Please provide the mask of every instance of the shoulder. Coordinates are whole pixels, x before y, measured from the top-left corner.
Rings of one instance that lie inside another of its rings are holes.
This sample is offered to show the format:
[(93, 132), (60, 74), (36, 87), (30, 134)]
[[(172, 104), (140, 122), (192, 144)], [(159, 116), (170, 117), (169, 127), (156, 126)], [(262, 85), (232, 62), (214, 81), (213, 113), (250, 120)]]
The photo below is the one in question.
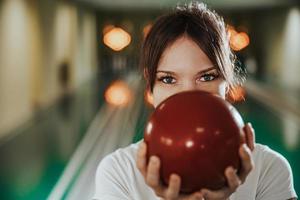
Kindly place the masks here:
[(101, 171), (104, 169), (115, 170), (123, 168), (127, 168), (131, 166), (131, 165), (135, 163), (138, 146), (141, 141), (138, 142), (133, 144), (132, 144), (124, 148), (120, 148), (104, 157), (101, 161), (98, 167), (98, 170), (96, 171)]
[(138, 146), (139, 142), (138, 143), (132, 144), (127, 147), (118, 149), (112, 153), (109, 154), (103, 158), (97, 168), (96, 175), (96, 185), (94, 199), (131, 199), (132, 188), (134, 183), (133, 178), (135, 173), (135, 159)]
[(267, 145), (257, 144), (256, 145), (255, 149), (253, 153), (254, 163), (260, 168), (261, 176), (263, 172), (267, 174), (265, 175), (270, 175), (270, 173), (280, 170), (284, 170), (288, 173), (290, 172), (291, 174), (291, 168), (286, 158), (279, 153), (266, 146)]
[(267, 161), (274, 161), (279, 160), (283, 162), (288, 163), (286, 159), (279, 153), (273, 150), (266, 145), (258, 144), (256, 144), (254, 152), (254, 156), (258, 158), (259, 159), (267, 159)]
[(258, 176), (257, 194), (259, 198), (257, 199), (267, 199), (270, 197), (274, 199), (288, 199), (296, 196), (293, 185), (293, 177), (291, 168), (286, 158), (279, 153), (271, 149), (265, 145), (257, 144), (253, 153), (254, 161)]

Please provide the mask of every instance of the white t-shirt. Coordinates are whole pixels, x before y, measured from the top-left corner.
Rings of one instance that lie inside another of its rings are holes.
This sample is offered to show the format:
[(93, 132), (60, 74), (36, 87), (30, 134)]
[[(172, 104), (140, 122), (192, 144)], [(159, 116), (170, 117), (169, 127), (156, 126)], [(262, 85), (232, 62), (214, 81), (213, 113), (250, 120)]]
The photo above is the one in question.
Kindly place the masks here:
[[(156, 196), (153, 190), (149, 187), (146, 184), (143, 177), (136, 166), (136, 154), (140, 141), (125, 148), (119, 149), (105, 157), (99, 164), (96, 174), (96, 185), (94, 199), (101, 200), (159, 200), (160, 198)], [(251, 171), (246, 180), (237, 190), (237, 191), (230, 196), (230, 200), (286, 200), (297, 196), (293, 186), (293, 178), (291, 169), (289, 164), (283, 156), (264, 145), (256, 144), (255, 150), (252, 152), (255, 165), (255, 169)]]

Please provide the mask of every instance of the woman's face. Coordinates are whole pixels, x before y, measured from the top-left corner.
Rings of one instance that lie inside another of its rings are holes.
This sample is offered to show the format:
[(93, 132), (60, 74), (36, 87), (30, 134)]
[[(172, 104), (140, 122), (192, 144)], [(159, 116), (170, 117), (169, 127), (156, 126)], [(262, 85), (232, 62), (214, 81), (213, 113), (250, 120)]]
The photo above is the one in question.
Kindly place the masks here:
[(158, 65), (153, 91), (153, 102), (155, 107), (169, 96), (183, 91), (196, 90), (202, 90), (220, 96), (225, 99), (226, 82), (219, 73), (217, 68), (212, 63), (203, 51), (199, 47), (196, 43), (187, 37), (183, 36), (177, 40), (164, 51)]

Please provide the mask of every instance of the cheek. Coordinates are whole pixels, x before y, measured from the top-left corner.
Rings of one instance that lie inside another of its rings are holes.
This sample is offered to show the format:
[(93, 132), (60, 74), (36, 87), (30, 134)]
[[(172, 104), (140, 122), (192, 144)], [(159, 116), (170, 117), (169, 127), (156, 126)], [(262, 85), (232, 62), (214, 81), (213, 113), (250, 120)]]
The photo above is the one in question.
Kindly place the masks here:
[(154, 86), (152, 95), (153, 97), (153, 104), (155, 108), (164, 100), (170, 96), (176, 93), (177, 92), (173, 92), (171, 89), (167, 89), (159, 86)]
[(226, 96), (226, 92), (227, 84), (225, 81), (221, 81), (221, 84), (220, 82), (217, 88), (218, 92), (218, 96), (219, 94), (224, 100)]
[(165, 96), (163, 92), (162, 92), (156, 87), (154, 87), (153, 90), (153, 95), (152, 93), (153, 97), (153, 106), (156, 108), (159, 103), (163, 101), (164, 97)]

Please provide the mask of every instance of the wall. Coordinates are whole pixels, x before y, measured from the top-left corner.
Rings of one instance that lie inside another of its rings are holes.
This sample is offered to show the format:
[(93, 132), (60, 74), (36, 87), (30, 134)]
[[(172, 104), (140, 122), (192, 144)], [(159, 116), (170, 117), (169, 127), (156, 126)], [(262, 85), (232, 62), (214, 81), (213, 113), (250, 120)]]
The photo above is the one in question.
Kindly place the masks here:
[[(38, 108), (44, 108), (52, 104), (65, 93), (73, 91), (85, 82), (91, 79), (95, 73), (97, 65), (96, 52), (96, 19), (93, 11), (85, 8), (82, 8), (74, 4), (61, 1), (47, 0), (42, 1), (36, 0), (5, 0), (0, 2), (0, 139), (8, 134), (12, 130), (31, 118)], [(66, 87), (62, 87), (59, 78), (60, 67), (63, 62), (68, 63), (70, 74), (69, 81)]]
[(300, 91), (300, 80), (298, 76), (300, 73), (300, 58), (299, 54), (300, 50), (300, 7), (289, 7), (274, 10), (270, 9), (266, 11), (264, 10), (256, 12), (252, 17), (252, 23), (251, 32), (252, 40), (250, 45), (255, 51), (258, 62), (260, 76), (263, 75), (263, 79), (267, 82), (277, 87), (295, 92)]

